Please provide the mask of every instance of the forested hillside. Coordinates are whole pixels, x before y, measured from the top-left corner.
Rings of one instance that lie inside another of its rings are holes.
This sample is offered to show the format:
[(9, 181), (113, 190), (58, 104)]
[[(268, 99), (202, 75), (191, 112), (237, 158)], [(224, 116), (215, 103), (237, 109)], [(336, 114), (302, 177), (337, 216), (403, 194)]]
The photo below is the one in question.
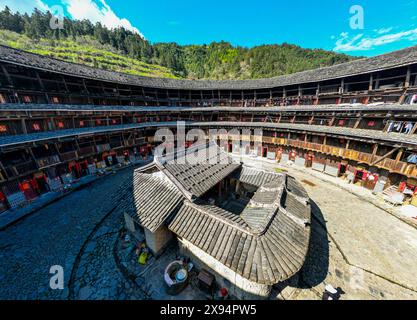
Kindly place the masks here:
[(252, 48), (236, 47), (226, 42), (216, 42), (206, 45), (193, 45), (181, 46), (175, 43), (151, 43), (137, 34), (123, 28), (109, 30), (98, 23), (94, 25), (88, 20), (76, 21), (65, 18), (63, 30), (51, 29), (49, 25), (51, 14), (35, 10), (32, 15), (13, 13), (6, 7), (0, 14), (0, 29), (4, 29), (0, 35), (0, 43), (14, 47), (66, 60), (112, 70), (142, 75), (196, 79), (250, 79), (277, 76), (320, 67), (351, 61), (354, 57), (349, 56), (319, 49), (304, 49), (298, 46), (289, 44), (256, 46)]
[(137, 59), (129, 57), (119, 52), (110, 46), (101, 44), (91, 36), (79, 36), (74, 40), (70, 38), (60, 40), (48, 39), (47, 38), (33, 39), (23, 34), (19, 34), (12, 31), (0, 29), (0, 44), (23, 50), (30, 52), (48, 56), (65, 61), (86, 65), (103, 69), (136, 75), (154, 77), (177, 78), (172, 71), (168, 68), (157, 65), (145, 63)]

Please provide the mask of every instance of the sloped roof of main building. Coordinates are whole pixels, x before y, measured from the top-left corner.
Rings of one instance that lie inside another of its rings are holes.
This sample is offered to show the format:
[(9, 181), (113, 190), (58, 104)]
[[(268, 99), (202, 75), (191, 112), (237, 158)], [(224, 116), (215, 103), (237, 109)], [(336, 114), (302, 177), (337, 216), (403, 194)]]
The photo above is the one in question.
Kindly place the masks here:
[[(224, 163), (211, 164), (210, 168), (205, 166), (181, 164), (181, 170), (168, 171), (167, 167), (173, 165), (173, 159), (165, 161), (157, 160), (146, 168), (136, 170), (133, 183), (123, 203), (124, 210), (143, 226), (153, 232), (164, 224), (174, 233), (204, 251), (219, 262), (246, 279), (261, 284), (271, 285), (287, 279), (299, 271), (303, 264), (309, 247), (311, 210), (308, 196), (302, 186), (286, 175), (249, 168), (233, 162), (218, 146), (211, 142), (206, 148), (208, 154), (212, 151), (217, 151)], [(229, 212), (219, 207), (207, 203), (199, 197), (222, 180), (229, 176), (258, 188), (249, 204), (240, 215)], [(196, 180), (201, 181), (201, 189), (194, 189)], [(193, 179), (184, 179), (185, 171), (188, 178), (192, 172)]]

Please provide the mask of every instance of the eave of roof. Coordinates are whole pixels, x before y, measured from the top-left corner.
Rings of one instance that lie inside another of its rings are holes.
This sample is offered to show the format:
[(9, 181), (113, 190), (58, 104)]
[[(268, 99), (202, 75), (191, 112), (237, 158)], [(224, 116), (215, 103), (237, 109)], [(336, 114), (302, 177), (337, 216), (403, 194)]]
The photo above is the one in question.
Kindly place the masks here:
[(269, 107), (227, 107), (223, 106), (205, 107), (163, 107), (165, 106), (155, 107), (126, 106), (76, 105), (48, 104), (7, 104), (0, 104), (0, 111), (32, 112), (52, 111), (65, 112), (91, 112), (95, 113), (104, 112), (123, 112), (160, 113), (200, 113), (227, 112), (243, 114), (248, 113), (264, 113), (267, 115), (272, 115), (289, 112), (341, 112), (345, 113), (364, 112), (410, 112), (414, 113), (417, 109), (415, 105), (386, 104), (370, 105), (349, 104), (337, 105), (309, 105), (291, 106)]
[[(390, 133), (366, 129), (356, 129), (341, 127), (331, 127), (316, 125), (312, 125), (288, 123), (256, 122), (220, 122), (185, 122), (186, 127), (206, 128), (204, 127), (217, 128), (248, 128), (252, 129), (256, 128), (277, 130), (298, 131), (304, 133), (312, 133), (325, 134), (343, 137), (347, 137), (355, 140), (373, 142), (385, 142), (397, 146), (401, 146), (413, 148), (417, 145), (417, 136), (397, 133)], [(177, 127), (177, 122), (161, 122), (134, 124), (119, 125), (73, 129), (68, 129), (18, 135), (0, 136), (0, 147), (15, 146), (21, 144), (73, 137), (86, 136), (110, 132), (121, 132), (127, 130), (146, 128), (154, 128)]]
[[(251, 227), (252, 223), (247, 221), (242, 215), (230, 217), (230, 213), (224, 214), (224, 210), (215, 207), (198, 205), (187, 202), (173, 218), (168, 227), (173, 232), (202, 250), (230, 269), (248, 280), (262, 284), (272, 285), (289, 278), (301, 269), (307, 253), (310, 239), (310, 230), (309, 226), (311, 214), (308, 197), (301, 197), (306, 194), (302, 192), (302, 185), (294, 186), (294, 181), (290, 181), (293, 189), (285, 188), (286, 197), (281, 198), (281, 194), (276, 200), (278, 205), (265, 220), (262, 214), (261, 219), (262, 228)], [(280, 203), (283, 198), (283, 207)]]
[(129, 191), (122, 202), (121, 206), (122, 210), (129, 215), (144, 227), (154, 233), (175, 211), (182, 203), (184, 198), (180, 191), (171, 183), (154, 174), (144, 174), (139, 170), (135, 170), (133, 178), (132, 185), (128, 187)]
[(160, 78), (155, 78), (136, 76), (103, 70), (67, 62), (19, 50), (4, 46), (0, 46), (0, 61), (57, 73), (99, 80), (103, 81), (155, 88), (166, 89), (203, 90), (223, 90), (268, 89), (275, 87), (329, 80), (366, 73), (376, 72), (381, 70), (404, 66), (417, 63), (417, 46), (415, 46), (370, 58), (366, 58), (328, 67), (320, 68), (277, 77), (252, 80), (179, 80)]

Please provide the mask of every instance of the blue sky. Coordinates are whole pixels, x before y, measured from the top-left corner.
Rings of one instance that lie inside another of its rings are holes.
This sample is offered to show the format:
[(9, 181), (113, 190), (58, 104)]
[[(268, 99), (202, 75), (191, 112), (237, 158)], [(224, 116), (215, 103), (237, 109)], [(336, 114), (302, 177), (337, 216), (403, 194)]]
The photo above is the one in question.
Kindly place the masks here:
[[(341, 1), (327, 0), (214, 0), (207, 1), (191, 0), (20, 0), (0, 0), (0, 8), (8, 5), (12, 10), (31, 12), (35, 6), (45, 10), (55, 5), (63, 6), (65, 15), (77, 19), (88, 18), (94, 22), (99, 21), (110, 27), (121, 25), (140, 33), (151, 42), (176, 42), (180, 44), (205, 44), (215, 41), (225, 40), (235, 45), (250, 46), (265, 44), (279, 44), (285, 42), (299, 45), (306, 48), (321, 48), (354, 55), (372, 56), (417, 44), (417, 0), (345, 0)], [(363, 10), (363, 29), (351, 29), (351, 18), (356, 18), (357, 11), (350, 13), (350, 8), (358, 4)]]

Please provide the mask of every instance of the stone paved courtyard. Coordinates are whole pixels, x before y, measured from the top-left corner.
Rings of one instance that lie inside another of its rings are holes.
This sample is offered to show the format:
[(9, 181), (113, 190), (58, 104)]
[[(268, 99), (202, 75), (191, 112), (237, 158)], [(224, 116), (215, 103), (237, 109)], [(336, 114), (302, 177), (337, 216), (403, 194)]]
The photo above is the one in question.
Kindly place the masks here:
[[(122, 212), (116, 207), (121, 194), (117, 191), (122, 184), (132, 178), (132, 167), (106, 177), (84, 188), (65, 197), (0, 232), (0, 299), (137, 299), (168, 298), (156, 282), (162, 276), (163, 266), (175, 255), (171, 249), (157, 263), (152, 257), (144, 274), (135, 278), (131, 273), (136, 271), (125, 260), (117, 245), (120, 240), (119, 233), (123, 225)], [(313, 211), (311, 244), (305, 265), (300, 273), (275, 289), (271, 298), (286, 299), (319, 299), (326, 284), (342, 288), (345, 293), (341, 299), (417, 299), (417, 230), (396, 217), (364, 200), (305, 172), (292, 168), (284, 167), (288, 172), (302, 182), (311, 197)], [(52, 290), (49, 286), (49, 268), (53, 265), (63, 265), (65, 274), (65, 290)], [(187, 290), (181, 298), (203, 298), (196, 290)], [(264, 169), (275, 170), (277, 164), (265, 164)], [(258, 162), (249, 159), (247, 164), (259, 166)]]

